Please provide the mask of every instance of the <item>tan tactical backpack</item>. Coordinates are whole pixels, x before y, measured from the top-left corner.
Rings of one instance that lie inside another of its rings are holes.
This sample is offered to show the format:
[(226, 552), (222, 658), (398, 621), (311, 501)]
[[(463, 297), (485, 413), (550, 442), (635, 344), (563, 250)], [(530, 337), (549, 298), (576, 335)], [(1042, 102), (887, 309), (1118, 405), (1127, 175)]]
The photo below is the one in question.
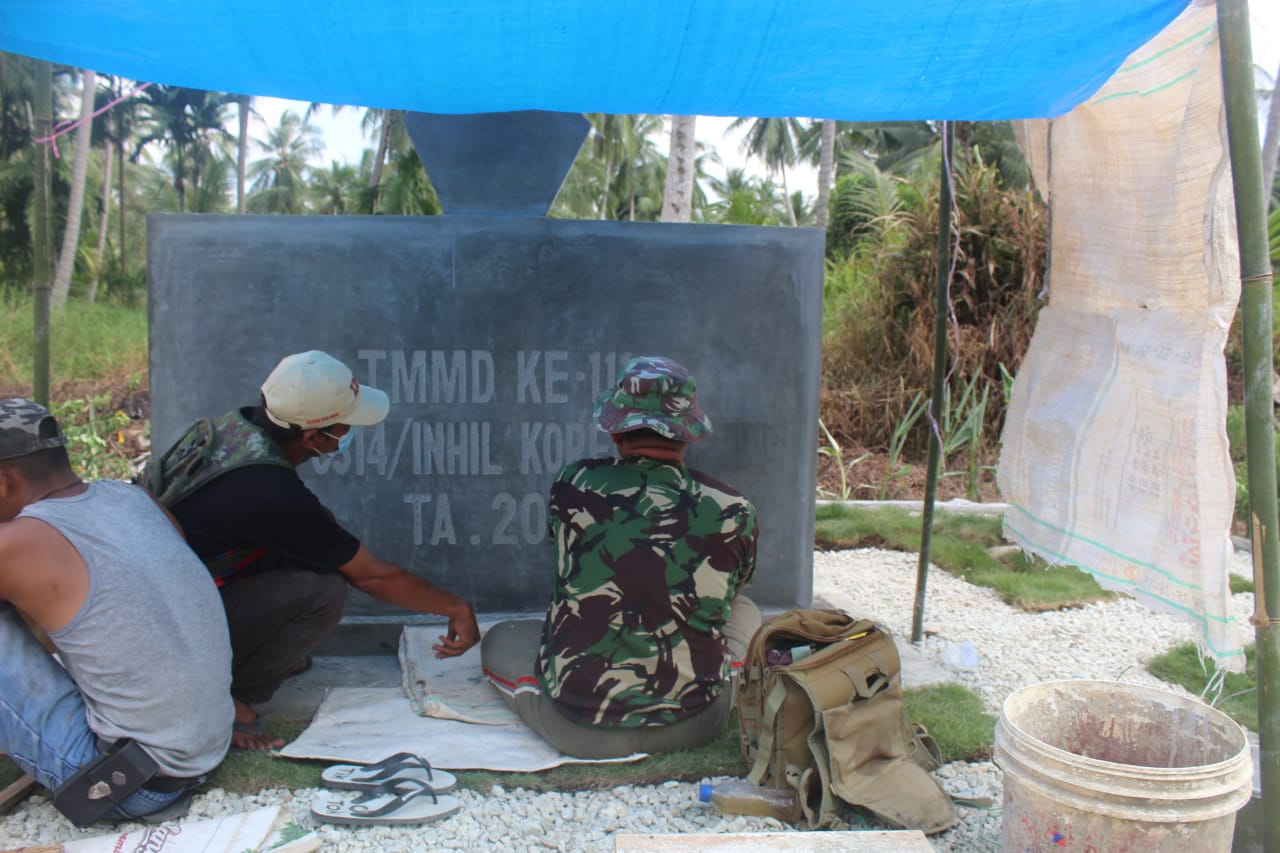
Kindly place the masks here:
[(756, 784), (797, 790), (807, 824), (812, 828), (847, 828), (840, 816), (840, 801), (865, 808), (892, 824), (929, 833), (943, 831), (958, 822), (951, 800), (928, 772), (940, 765), (937, 746), (922, 728), (911, 725), (903, 704), (898, 651), (887, 629), (867, 619), (857, 619), (839, 610), (790, 610), (766, 620), (751, 641), (736, 694), (743, 753), (751, 769), (749, 779)]

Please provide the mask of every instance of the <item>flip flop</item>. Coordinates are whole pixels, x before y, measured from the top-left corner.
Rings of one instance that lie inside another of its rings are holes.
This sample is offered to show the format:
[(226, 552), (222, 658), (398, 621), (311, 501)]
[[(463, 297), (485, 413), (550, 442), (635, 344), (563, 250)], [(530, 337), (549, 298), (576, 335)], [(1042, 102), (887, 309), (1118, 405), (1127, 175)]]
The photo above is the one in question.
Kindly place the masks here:
[(359, 825), (406, 825), (423, 823), (439, 819), (458, 812), (462, 807), (461, 801), (451, 795), (439, 795), (423, 782), (412, 779), (392, 779), (379, 786), (355, 794), (324, 792), (312, 798), (311, 811), (313, 818), (320, 822)]
[(368, 765), (341, 764), (331, 766), (322, 772), (322, 781), (325, 786), (338, 789), (366, 790), (375, 788), (389, 781), (406, 780), (418, 782), (439, 794), (453, 790), (456, 786), (456, 778), (449, 772), (433, 768), (424, 757), (408, 752), (402, 752), (390, 756), (377, 763)]

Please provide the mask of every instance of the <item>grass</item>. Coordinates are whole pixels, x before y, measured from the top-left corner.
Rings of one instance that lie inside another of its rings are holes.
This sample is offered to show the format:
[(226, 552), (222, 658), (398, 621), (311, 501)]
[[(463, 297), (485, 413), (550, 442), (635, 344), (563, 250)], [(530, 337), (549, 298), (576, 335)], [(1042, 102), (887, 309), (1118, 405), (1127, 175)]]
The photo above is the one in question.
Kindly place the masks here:
[[(939, 512), (934, 515), (929, 562), (972, 584), (992, 588), (1010, 605), (1034, 612), (1063, 609), (1113, 597), (1114, 593), (1103, 590), (1090, 575), (1073, 566), (1053, 566), (1021, 552), (997, 557), (988, 550), (1005, 544), (1001, 532), (1001, 520), (993, 516)], [(918, 514), (891, 507), (867, 508), (833, 505), (818, 507), (815, 541), (817, 547), (828, 550), (871, 547), (912, 552), (919, 552), (921, 537), (921, 520)]]
[[(745, 776), (749, 769), (741, 755), (736, 712), (723, 736), (699, 748), (657, 755), (629, 763), (571, 764), (536, 773), (508, 773), (484, 771), (456, 771), (459, 786), (486, 793), (493, 785), (537, 791), (569, 791), (610, 788), (621, 785), (650, 785), (672, 780), (696, 782), (711, 776)], [(912, 721), (923, 724), (939, 744), (944, 763), (959, 760), (982, 760), (990, 756), (995, 718), (985, 710), (979, 695), (956, 684), (906, 690), (905, 703)], [(254, 793), (271, 788), (296, 789), (320, 787), (322, 770), (329, 763), (271, 757), (267, 753), (231, 750), (206, 784), (235, 793)], [(307, 726), (307, 721), (273, 717), (267, 720), (270, 730), (292, 741)], [(8, 758), (0, 759), (0, 785), (8, 784), (21, 774)]]
[[(83, 382), (108, 377), (136, 375), (140, 380), (147, 373), (147, 313), (145, 309), (124, 307), (109, 301), (89, 305), (81, 302), (52, 314), (50, 325), (51, 387), (68, 382)], [(9, 290), (0, 292), (0, 388), (14, 394), (29, 394), (32, 386), (33, 326), (32, 300), (30, 295)]]
[(1258, 720), (1255, 647), (1251, 644), (1245, 648), (1247, 662), (1245, 673), (1225, 673), (1221, 690), (1214, 695), (1205, 691), (1215, 673), (1213, 663), (1205, 658), (1194, 644), (1188, 643), (1176, 647), (1152, 660), (1147, 667), (1152, 674), (1167, 682), (1179, 685), (1191, 692), (1204, 698), (1250, 731), (1258, 732)]
[(953, 761), (978, 761), (988, 759), (991, 755), (996, 717), (987, 711), (981, 698), (970, 689), (954, 684), (905, 690), (904, 700), (910, 720), (925, 726), (938, 744), (945, 763)]

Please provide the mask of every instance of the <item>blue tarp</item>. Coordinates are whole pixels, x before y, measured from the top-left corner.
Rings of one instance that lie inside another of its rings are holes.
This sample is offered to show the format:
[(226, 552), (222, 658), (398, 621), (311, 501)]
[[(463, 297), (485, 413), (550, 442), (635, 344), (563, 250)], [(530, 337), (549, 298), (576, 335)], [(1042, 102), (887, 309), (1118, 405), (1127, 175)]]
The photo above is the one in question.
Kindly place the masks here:
[(575, 112), (788, 116), (876, 121), (912, 119), (1001, 119), (1055, 116), (1066, 112), (1095, 92), (1129, 54), (1178, 16), (1188, 0), (659, 0), (229, 0), (0, 0), (0, 49), (143, 81), (318, 102), (451, 113), (539, 109)]

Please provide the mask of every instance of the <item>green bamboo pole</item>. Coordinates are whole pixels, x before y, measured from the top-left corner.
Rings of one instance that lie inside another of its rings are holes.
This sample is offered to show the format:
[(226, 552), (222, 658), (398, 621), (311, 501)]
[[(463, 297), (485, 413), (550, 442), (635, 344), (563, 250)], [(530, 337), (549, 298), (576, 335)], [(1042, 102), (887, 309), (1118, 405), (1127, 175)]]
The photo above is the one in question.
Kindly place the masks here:
[(1224, 90), (1236, 212), (1241, 270), (1248, 487), (1255, 582), (1255, 628), (1263, 813), (1272, 817), (1264, 821), (1264, 851), (1280, 853), (1280, 758), (1280, 624), (1273, 620), (1280, 616), (1280, 575), (1277, 545), (1277, 497), (1272, 378), (1272, 285), (1266, 218), (1266, 194), (1263, 187), (1247, 0), (1218, 0), (1218, 15)]
[(935, 306), (935, 332), (932, 394), (930, 408), (930, 437), (928, 451), (926, 489), (922, 510), (922, 528), (912, 626), (911, 643), (918, 643), (922, 641), (924, 608), (931, 543), (931, 530), (936, 496), (941, 447), (940, 425), (943, 417), (942, 406), (946, 371), (947, 321), (949, 314), (949, 290), (951, 266), (951, 228), (952, 194), (951, 167), (954, 130), (952, 121), (944, 121), (942, 128), (942, 153), (940, 171), (940, 189)]
[[(50, 297), (53, 273), (50, 234), (50, 142), (36, 142), (36, 155), (35, 220), (33, 232), (33, 399), (44, 406), (49, 406), (50, 360)], [(52, 78), (50, 62), (32, 59), (35, 80), (34, 139), (46, 139), (52, 134)]]

